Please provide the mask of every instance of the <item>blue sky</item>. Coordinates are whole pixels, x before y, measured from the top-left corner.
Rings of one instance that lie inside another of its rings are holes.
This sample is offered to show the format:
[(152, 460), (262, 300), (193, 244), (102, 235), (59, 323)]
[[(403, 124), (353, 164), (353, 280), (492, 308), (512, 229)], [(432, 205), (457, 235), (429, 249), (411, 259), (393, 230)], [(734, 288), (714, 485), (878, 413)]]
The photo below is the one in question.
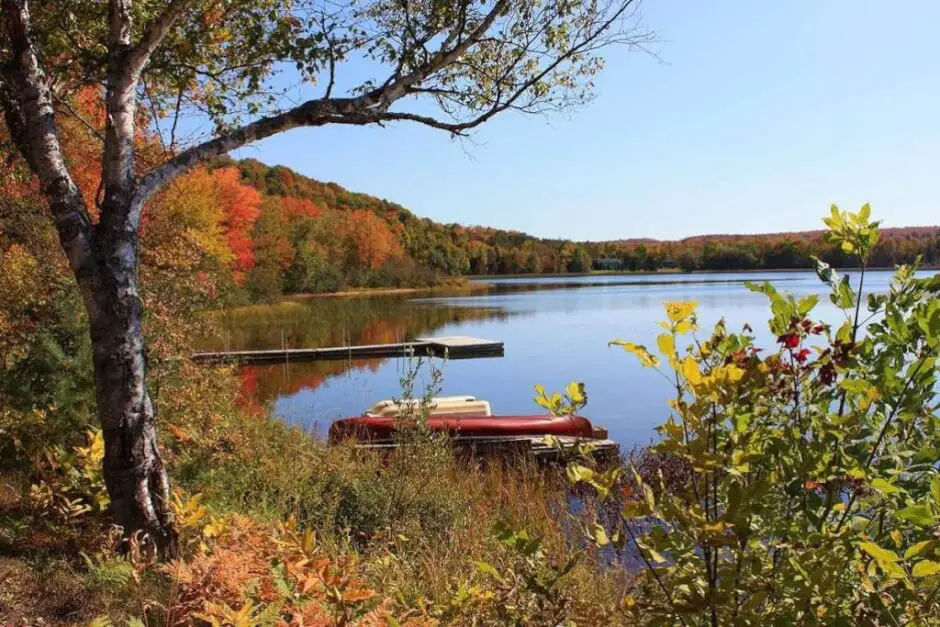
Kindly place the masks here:
[(598, 83), (597, 100), (581, 110), (547, 119), (507, 113), (477, 131), (470, 142), (457, 143), (442, 132), (405, 124), (383, 128), (332, 127), (294, 130), (238, 152), (272, 164), (283, 164), (309, 176), (396, 201), (419, 214), (439, 221), (517, 229), (541, 236), (591, 240), (645, 237), (672, 239), (701, 233), (747, 233), (813, 229), (831, 202), (852, 210), (868, 200), (887, 226), (940, 224), (940, 36), (940, 2), (928, 0), (888, 3), (865, 0), (788, 0), (783, 2), (728, 0), (645, 0), (644, 23), (659, 34), (658, 59), (639, 52), (612, 51)]

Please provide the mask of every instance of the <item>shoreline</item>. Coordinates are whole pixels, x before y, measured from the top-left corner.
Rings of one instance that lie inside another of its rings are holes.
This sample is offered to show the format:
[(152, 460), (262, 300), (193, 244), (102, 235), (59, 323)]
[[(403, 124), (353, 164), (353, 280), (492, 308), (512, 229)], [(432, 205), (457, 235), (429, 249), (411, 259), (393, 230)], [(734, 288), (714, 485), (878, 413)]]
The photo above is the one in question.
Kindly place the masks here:
[(306, 300), (322, 298), (364, 297), (381, 296), (407, 295), (423, 293), (433, 293), (455, 289), (478, 289), (486, 285), (475, 284), (469, 277), (461, 277), (459, 281), (432, 286), (420, 287), (380, 288), (355, 288), (331, 292), (298, 293), (284, 295), (283, 300)]
[[(544, 273), (489, 275), (469, 275), (441, 285), (421, 287), (381, 288), (355, 288), (332, 292), (286, 294), (281, 301), (301, 301), (322, 298), (339, 298), (431, 294), (455, 289), (472, 291), (483, 289), (490, 285), (489, 280), (507, 281), (533, 279), (538, 279), (616, 276), (630, 277), (635, 276), (685, 275), (740, 274), (771, 274), (793, 272), (816, 273), (813, 268), (777, 268), (773, 269), (713, 270), (697, 270), (688, 272), (677, 269), (668, 269), (653, 271), (596, 271), (588, 273)], [(879, 272), (894, 271), (894, 267), (868, 267), (866, 272)], [(923, 266), (920, 271), (940, 271), (940, 266)], [(860, 268), (843, 268), (841, 272), (856, 272)]]

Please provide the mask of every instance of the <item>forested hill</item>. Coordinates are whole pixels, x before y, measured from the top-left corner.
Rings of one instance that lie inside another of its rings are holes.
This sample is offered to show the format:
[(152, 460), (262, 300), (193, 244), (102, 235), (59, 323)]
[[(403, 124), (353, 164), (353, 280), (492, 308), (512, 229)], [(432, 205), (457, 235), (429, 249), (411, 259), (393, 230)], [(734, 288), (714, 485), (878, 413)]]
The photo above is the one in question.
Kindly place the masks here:
[[(214, 168), (237, 168), (242, 182), (260, 192), (259, 206), (249, 232), (251, 259), (243, 259), (248, 285), (257, 291), (311, 292), (359, 286), (398, 286), (432, 284), (445, 277), (472, 274), (501, 274), (583, 272), (593, 269), (652, 270), (668, 268), (721, 270), (811, 268), (810, 254), (819, 254), (832, 263), (842, 265), (850, 263), (839, 249), (822, 241), (822, 231), (749, 235), (703, 235), (676, 241), (633, 239), (603, 242), (577, 242), (536, 238), (523, 233), (485, 227), (444, 224), (418, 217), (399, 204), (305, 177), (284, 166), (268, 166), (254, 159), (236, 161), (226, 160), (215, 163)], [(940, 264), (940, 227), (885, 228), (872, 263), (887, 267), (922, 255), (926, 264)]]

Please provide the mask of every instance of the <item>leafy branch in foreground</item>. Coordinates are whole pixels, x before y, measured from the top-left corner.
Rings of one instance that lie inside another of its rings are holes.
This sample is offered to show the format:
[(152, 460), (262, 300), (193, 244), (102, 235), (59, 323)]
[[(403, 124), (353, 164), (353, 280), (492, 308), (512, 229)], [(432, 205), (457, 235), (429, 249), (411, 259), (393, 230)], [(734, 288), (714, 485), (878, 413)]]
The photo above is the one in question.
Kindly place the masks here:
[[(670, 380), (676, 391), (669, 418), (657, 428), (662, 438), (652, 450), (685, 461), (692, 469), (687, 486), (663, 485), (634, 475), (642, 497), (626, 503), (621, 523), (645, 561), (645, 574), (629, 604), (638, 622), (696, 624), (936, 624), (940, 617), (940, 496), (937, 361), (940, 350), (940, 276), (919, 277), (916, 265), (898, 267), (886, 294), (863, 294), (866, 263), (880, 233), (867, 205), (858, 214), (832, 209), (827, 237), (859, 258), (858, 284), (820, 261), (817, 272), (845, 320), (838, 328), (810, 317), (820, 298), (779, 293), (770, 283), (749, 284), (750, 289), (768, 296), (772, 315), (768, 323), (778, 350), (763, 357), (749, 326), (739, 333), (729, 332), (722, 320), (705, 339), (699, 336), (694, 303), (667, 303), (665, 329), (656, 342), (661, 357), (629, 341), (616, 343)], [(595, 484), (594, 476), (575, 466), (569, 473), (570, 479)]]

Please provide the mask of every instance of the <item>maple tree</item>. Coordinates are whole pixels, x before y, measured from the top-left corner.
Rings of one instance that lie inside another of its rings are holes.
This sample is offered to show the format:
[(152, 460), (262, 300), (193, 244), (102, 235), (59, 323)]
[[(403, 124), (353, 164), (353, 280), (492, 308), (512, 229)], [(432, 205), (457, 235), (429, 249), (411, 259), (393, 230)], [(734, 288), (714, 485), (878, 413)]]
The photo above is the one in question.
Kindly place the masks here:
[(261, 195), (256, 189), (242, 184), (237, 170), (230, 168), (223, 168), (213, 172), (213, 178), (217, 200), (225, 215), (224, 223), (228, 244), (234, 255), (235, 261), (235, 269), (239, 272), (245, 272), (254, 264), (254, 255), (251, 237), (251, 230), (260, 213)]

